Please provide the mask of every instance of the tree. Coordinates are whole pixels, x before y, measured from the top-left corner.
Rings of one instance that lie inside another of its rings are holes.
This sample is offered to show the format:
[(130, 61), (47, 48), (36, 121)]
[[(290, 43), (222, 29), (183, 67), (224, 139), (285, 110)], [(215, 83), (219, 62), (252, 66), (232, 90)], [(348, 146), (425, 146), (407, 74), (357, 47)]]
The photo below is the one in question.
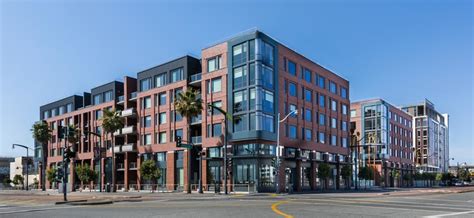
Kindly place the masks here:
[(350, 186), (350, 179), (352, 175), (352, 169), (350, 165), (344, 165), (341, 169), (341, 173), (342, 177), (345, 181), (346, 185), (346, 188), (349, 188)]
[(324, 183), (324, 189), (327, 189), (327, 180), (330, 176), (331, 170), (330, 166), (326, 163), (320, 163), (318, 167), (318, 176)]
[(154, 188), (153, 186), (155, 183), (155, 181), (161, 177), (161, 173), (159, 169), (159, 167), (158, 169), (154, 160), (147, 160), (143, 162), (140, 167), (140, 174), (144, 179), (152, 181), (152, 192), (154, 192)]
[(39, 184), (39, 182), (37, 178), (35, 177), (33, 180), (33, 184), (35, 189), (37, 189)]
[(412, 178), (412, 174), (410, 173), (405, 173), (404, 175), (403, 173), (402, 179), (407, 185), (408, 188), (410, 182)]
[(2, 182), (3, 182), (4, 187), (10, 187), (12, 182), (12, 180), (11, 180), (7, 177), (5, 178), (4, 178)]
[(13, 181), (12, 181), (14, 185), (19, 185), (20, 183), (23, 187), (24, 177), (22, 175), (16, 174), (13, 179)]
[(85, 164), (76, 166), (76, 174), (79, 180), (83, 183), (90, 183), (90, 182), (95, 180), (97, 176), (96, 172), (92, 169), (90, 167), (87, 163)]
[[(106, 142), (107, 140), (107, 134), (111, 134), (112, 135), (111, 140), (112, 146), (114, 145), (114, 138), (113, 133), (120, 129), (124, 127), (124, 120), (119, 111), (113, 110), (104, 109), (103, 112), (102, 123), (102, 127), (104, 131), (106, 134)], [(115, 166), (115, 156), (114, 149), (112, 148), (112, 190), (114, 193), (116, 189), (115, 180), (115, 173), (116, 175)]]
[[(181, 116), (185, 117), (187, 125), (187, 141), (190, 142), (192, 141), (191, 137), (190, 128), (190, 122), (193, 116), (197, 116), (201, 113), (203, 108), (202, 104), (202, 100), (198, 97), (199, 93), (190, 87), (183, 93), (179, 93), (174, 103), (175, 109)], [(188, 177), (187, 192), (191, 194), (191, 149), (188, 152)]]
[(367, 180), (371, 180), (374, 179), (374, 172), (372, 167), (365, 166), (360, 168), (358, 177), (361, 179), (365, 180), (365, 187), (367, 187)]
[[(399, 183), (400, 175), (400, 170), (396, 169), (391, 171), (392, 176), (397, 183)], [(398, 185), (399, 187), (399, 184)]]
[(459, 167), (459, 169), (457, 171), (457, 176), (459, 180), (464, 181), (469, 181), (470, 177), (470, 173), (467, 167), (461, 168), (463, 167)]
[(52, 137), (51, 133), (52, 131), (49, 127), (47, 122), (43, 120), (43, 121), (36, 122), (32, 127), (31, 131), (32, 131), (33, 138), (39, 143), (41, 144), (42, 156), (42, 168), (40, 171), (40, 173), (42, 180), (41, 182), (43, 191), (46, 191), (45, 181), (45, 174), (47, 162), (48, 148), (48, 142), (51, 138)]
[(55, 182), (57, 182), (57, 169), (55, 168), (49, 168), (46, 172), (46, 176), (48, 181), (52, 184)]
[(443, 173), (442, 175), (442, 179), (441, 179), (447, 186), (450, 180), (451, 181), (453, 179), (453, 175), (450, 173)]

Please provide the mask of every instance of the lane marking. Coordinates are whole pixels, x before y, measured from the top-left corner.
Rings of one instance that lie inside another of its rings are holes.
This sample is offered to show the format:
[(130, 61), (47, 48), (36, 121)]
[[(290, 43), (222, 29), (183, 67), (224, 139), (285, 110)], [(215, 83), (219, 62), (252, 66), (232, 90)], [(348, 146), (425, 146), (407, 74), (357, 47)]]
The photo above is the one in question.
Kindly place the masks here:
[(288, 201), (279, 201), (275, 203), (271, 206), (272, 211), (286, 218), (293, 218), (293, 216), (287, 214), (279, 210), (277, 207), (282, 204), (288, 203)]
[(425, 218), (436, 218), (441, 217), (454, 216), (466, 214), (474, 213), (474, 210), (472, 211), (458, 212), (456, 213), (442, 214), (430, 216), (425, 216)]

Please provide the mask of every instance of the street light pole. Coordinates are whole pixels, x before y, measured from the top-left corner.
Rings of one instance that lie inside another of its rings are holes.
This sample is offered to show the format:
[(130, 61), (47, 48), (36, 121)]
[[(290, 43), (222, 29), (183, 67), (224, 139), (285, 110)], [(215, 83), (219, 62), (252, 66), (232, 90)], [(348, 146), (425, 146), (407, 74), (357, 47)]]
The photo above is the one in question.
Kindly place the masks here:
[(27, 159), (26, 164), (26, 188), (27, 192), (29, 190), (28, 188), (29, 184), (28, 186), (29, 172), (29, 165), (28, 167), (29, 161), (29, 153), (28, 149), (32, 149), (27, 146), (19, 144), (12, 144), (12, 149), (14, 149), (16, 145), (17, 146), (27, 149), (26, 150), (27, 154), (26, 159)]
[(276, 193), (278, 194), (280, 193), (279, 182), (280, 172), (279, 174), (280, 168), (280, 155), (281, 157), (280, 150), (280, 123), (284, 122), (288, 117), (294, 113), (296, 115), (298, 114), (298, 110), (294, 110), (290, 112), (281, 120), (280, 119), (280, 113), (277, 114), (277, 122), (278, 120), (277, 129), (277, 140), (276, 151), (277, 149), (276, 156), (276, 180), (275, 178), (276, 184)]

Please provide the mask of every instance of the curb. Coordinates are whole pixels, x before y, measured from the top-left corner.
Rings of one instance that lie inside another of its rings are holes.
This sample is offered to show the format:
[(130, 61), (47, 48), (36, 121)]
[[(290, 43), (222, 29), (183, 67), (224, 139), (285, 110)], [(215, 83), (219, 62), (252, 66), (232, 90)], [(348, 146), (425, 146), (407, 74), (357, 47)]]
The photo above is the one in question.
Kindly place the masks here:
[(87, 200), (75, 200), (71, 201), (65, 201), (55, 202), (55, 205), (69, 204), (79, 202), (87, 202)]
[(86, 202), (88, 201), (84, 202), (73, 202), (69, 204), (71, 205), (100, 205), (109, 204), (113, 204), (113, 201), (107, 200), (103, 201), (96, 201)]

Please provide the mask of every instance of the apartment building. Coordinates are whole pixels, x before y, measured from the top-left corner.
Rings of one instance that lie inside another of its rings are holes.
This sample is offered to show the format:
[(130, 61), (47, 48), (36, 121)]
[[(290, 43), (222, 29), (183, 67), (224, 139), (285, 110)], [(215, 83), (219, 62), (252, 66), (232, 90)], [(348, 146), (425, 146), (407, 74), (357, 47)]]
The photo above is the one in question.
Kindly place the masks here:
[[(327, 182), (332, 188), (340, 188), (344, 184), (340, 175), (340, 168), (345, 164), (349, 164), (348, 132), (349, 114), (349, 82), (343, 78), (296, 52), (260, 31), (251, 30), (202, 49), (200, 59), (187, 55), (137, 73), (137, 79), (125, 77), (124, 82), (116, 82), (95, 88), (81, 96), (74, 96), (40, 107), (40, 118), (47, 121), (53, 128), (59, 124), (74, 124), (101, 134), (101, 138), (92, 136), (81, 140), (77, 146), (78, 153), (75, 164), (88, 163), (97, 170), (102, 165), (102, 185), (110, 183), (112, 148), (115, 150), (117, 190), (139, 190), (148, 188), (148, 182), (140, 178), (139, 167), (144, 160), (154, 159), (162, 173), (157, 182), (158, 186), (170, 190), (183, 190), (187, 186), (189, 169), (192, 184), (197, 184), (199, 177), (199, 152), (205, 153), (202, 163), (202, 179), (205, 190), (211, 190), (218, 185), (224, 183), (224, 167), (228, 169), (228, 179), (231, 191), (252, 190), (261, 192), (276, 191), (275, 177), (278, 169), (281, 192), (287, 188), (298, 191), (318, 189), (322, 184), (317, 175), (318, 164), (327, 163), (331, 166), (332, 177)], [(190, 88), (197, 90), (203, 102), (203, 112), (188, 123), (173, 107), (178, 93), (185, 91)], [(100, 109), (117, 108), (125, 120), (125, 127), (113, 134), (105, 134), (100, 127)], [(61, 141), (54, 139), (48, 146), (48, 166), (53, 167), (60, 161)], [(175, 137), (180, 135), (184, 141), (189, 136), (197, 149), (188, 150), (176, 147)], [(277, 128), (280, 128), (281, 164), (279, 169), (275, 168)], [(107, 147), (107, 156), (101, 160), (94, 160), (94, 147)], [(234, 119), (228, 121), (218, 110), (211, 110), (208, 104), (220, 107)], [(283, 117), (295, 109), (299, 112), (280, 123), (277, 119), (278, 113)], [(224, 125), (228, 125), (229, 145), (224, 149)], [(224, 166), (223, 153), (228, 153), (228, 166)], [(73, 188), (80, 184), (72, 173)], [(188, 169), (188, 152), (191, 152), (191, 168)], [(115, 139), (112, 146), (111, 137)]]
[[(382, 99), (369, 99), (371, 100), (356, 101), (351, 103), (350, 117), (351, 123), (351, 127), (354, 128), (354, 133), (360, 133), (360, 142), (352, 148), (353, 157), (358, 157), (358, 168), (353, 169), (359, 169), (364, 166), (374, 167), (377, 172), (375, 181), (375, 185), (389, 187), (397, 187), (410, 185), (410, 183), (402, 179), (405, 174), (412, 174), (415, 168), (413, 160), (413, 145), (412, 116)], [(358, 175), (356, 171), (354, 175)]]
[(413, 133), (414, 131), (413, 140), (415, 143), (415, 161), (417, 170), (425, 172), (448, 172), (449, 164), (449, 115), (440, 113), (435, 109), (435, 105), (427, 99), (418, 104), (403, 107), (402, 109), (413, 116)]

